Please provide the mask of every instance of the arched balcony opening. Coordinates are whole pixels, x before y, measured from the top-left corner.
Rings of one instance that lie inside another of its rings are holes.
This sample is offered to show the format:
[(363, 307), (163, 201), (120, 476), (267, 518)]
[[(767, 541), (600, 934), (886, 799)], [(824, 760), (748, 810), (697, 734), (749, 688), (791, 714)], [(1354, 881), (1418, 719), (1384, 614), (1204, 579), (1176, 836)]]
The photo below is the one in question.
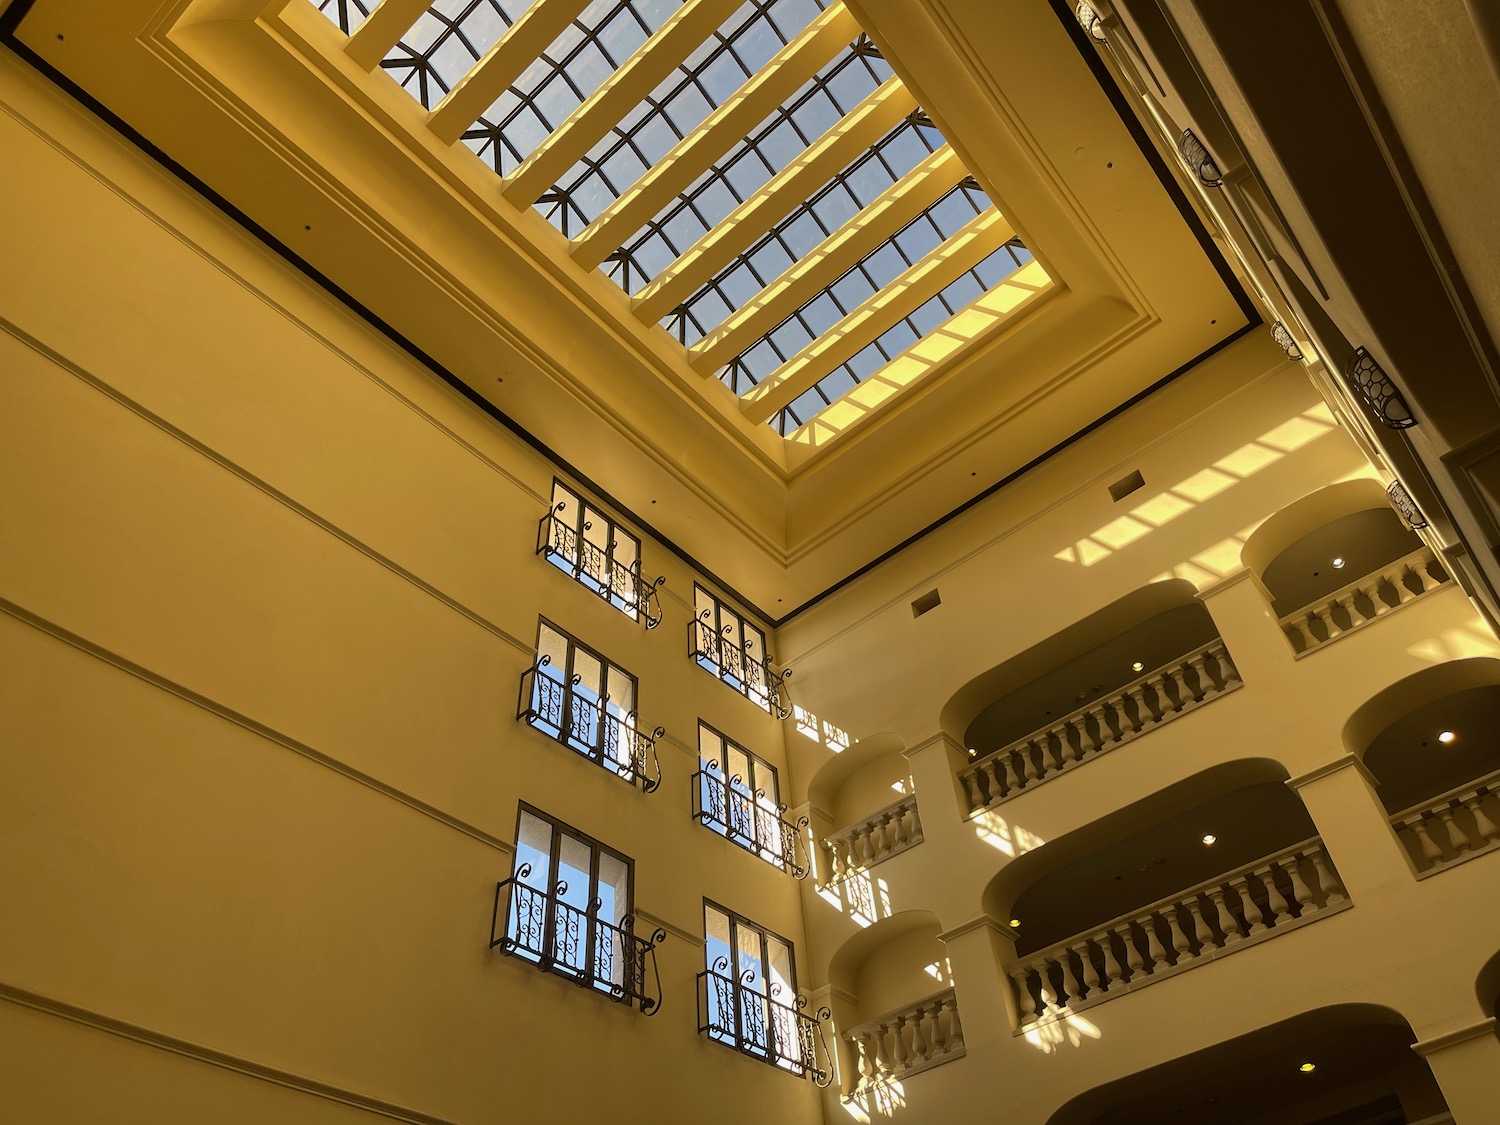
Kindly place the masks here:
[(1500, 847), (1500, 659), (1472, 658), (1429, 667), (1390, 686), (1362, 706), (1345, 727), (1346, 746), (1361, 757), (1377, 784), (1377, 791), (1394, 830), (1405, 846), (1419, 878)]
[(866, 1110), (883, 1112), (903, 1098), (902, 1083), (920, 1072), (964, 1056), (965, 1050), (962, 1027), (944, 944), (940, 939), (938, 918), (925, 911), (905, 911), (886, 918), (846, 940), (830, 961), (830, 983), (842, 999), (843, 1088), (845, 1099), (867, 1103)]
[(1348, 906), (1347, 896), (1301, 799), (1284, 784), (1288, 773), (1277, 762), (1257, 760), (1234, 762), (1208, 770), (1028, 853), (1002, 870), (985, 890), (985, 911), (1008, 926), (1015, 940), (1016, 958), (1005, 970), (1013, 985), (1020, 1030), (1053, 1021), (1286, 932)]
[[(1498, 952), (1483, 966), (1476, 979), (1476, 995), (1481, 1009), (1485, 1016), (1500, 1019), (1500, 952)], [(1500, 1028), (1497, 1028), (1497, 1035), (1500, 1035)]]
[(1308, 654), (1445, 584), (1449, 577), (1435, 557), (1391, 506), (1387, 495), (1374, 480), (1361, 479), (1333, 485), (1303, 497), (1267, 520), (1247, 540), (1241, 556), (1265, 593), (1287, 639), (1297, 656)]
[(922, 826), (902, 740), (888, 734), (855, 741), (847, 750), (824, 763), (809, 785), (809, 804), (831, 827), (820, 842), (819, 881), (826, 888), (855, 879), (872, 867), (922, 842)]
[(1308, 1012), (1100, 1086), (1073, 1099), (1052, 1115), (1047, 1125), (1138, 1125), (1143, 1122), (1178, 1121), (1238, 1125), (1269, 1122), (1346, 1122), (1350, 1125), (1433, 1125), (1451, 1121), (1445, 1100), (1428, 1064), (1410, 1048), (1417, 1038), (1406, 1020), (1390, 1009), (1369, 1005), (1341, 1005)]
[(1208, 611), (1198, 602), (1193, 584), (1181, 579), (1158, 582), (1137, 590), (991, 670), (962, 689), (944, 710), (944, 728), (963, 731), (971, 763), (959, 773), (970, 813), (998, 805), (1167, 723), (1240, 686), (1240, 677)]

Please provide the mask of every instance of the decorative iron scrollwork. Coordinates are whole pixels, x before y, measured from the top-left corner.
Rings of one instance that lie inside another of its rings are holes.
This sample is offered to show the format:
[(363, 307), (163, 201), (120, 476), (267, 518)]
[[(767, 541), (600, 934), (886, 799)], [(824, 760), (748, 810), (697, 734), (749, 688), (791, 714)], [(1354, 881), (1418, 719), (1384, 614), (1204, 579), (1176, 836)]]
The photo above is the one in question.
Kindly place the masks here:
[(725, 636), (716, 632), (709, 619), (711, 611), (706, 609), (700, 616), (689, 623), (689, 655), (702, 667), (779, 719), (784, 719), (792, 715), (793, 707), (787, 682), (793, 674), (789, 668), (778, 672), (772, 668), (772, 658), (759, 659), (751, 652), (749, 643), (738, 645), (727, 635), (732, 626), (726, 626)]
[[(643, 622), (648, 630), (656, 628), (664, 620), (658, 591), (666, 582), (665, 575), (650, 581), (641, 574), (641, 560), (637, 558), (627, 564), (615, 557), (617, 542), (601, 545), (559, 518), (559, 513), (567, 509), (567, 502), (560, 502), (539, 521), (537, 553), (569, 573), (574, 579), (629, 615)], [(593, 528), (590, 522), (582, 525), (585, 532)]]
[(785, 818), (786, 803), (773, 804), (762, 789), (751, 793), (740, 776), (725, 777), (717, 761), (709, 761), (693, 776), (694, 794), (693, 817), (731, 842), (790, 874), (797, 880), (805, 879), (810, 869), (805, 842), (809, 820), (805, 815), (794, 822)]
[(1272, 325), (1271, 332), (1274, 341), (1286, 354), (1291, 360), (1302, 360), (1304, 356), (1292, 335), (1281, 322), (1277, 322)]
[(1405, 429), (1415, 425), (1416, 421), (1401, 393), (1366, 348), (1358, 347), (1346, 367), (1347, 376), (1377, 420), (1390, 429)]
[(651, 793), (660, 787), (662, 775), (654, 744), (665, 734), (664, 726), (656, 726), (649, 734), (639, 729), (637, 712), (611, 709), (608, 695), (597, 697), (580, 690), (580, 677), (576, 676), (567, 684), (551, 668), (550, 656), (544, 655), (522, 674), (517, 718), (630, 783), (640, 785), (643, 793)]
[(1412, 497), (1399, 481), (1392, 481), (1386, 491), (1392, 505), (1414, 531), (1428, 527), (1428, 523)]
[(511, 877), (496, 884), (489, 948), (529, 961), (540, 968), (620, 1002), (631, 1002), (649, 1017), (660, 1009), (662, 992), (655, 951), (668, 935), (660, 926), (647, 939), (634, 935), (635, 915), (625, 914), (617, 926), (598, 916), (603, 902), (597, 896), (584, 910), (563, 901), (568, 885), (560, 880), (551, 894), (527, 882), (533, 872), (530, 864), (522, 864)]
[(1184, 130), (1179, 138), (1177, 147), (1180, 155), (1202, 184), (1208, 187), (1219, 187), (1223, 185), (1222, 173), (1206, 147), (1191, 130)]
[(825, 1027), (832, 1014), (828, 1006), (820, 1007), (813, 1016), (806, 1013), (807, 997), (797, 995), (791, 1003), (782, 997), (788, 991), (780, 981), (763, 988), (754, 969), (748, 969), (737, 979), (728, 975), (729, 960), (719, 956), (711, 967), (698, 975), (699, 1031), (713, 1040), (733, 1048), (750, 1057), (812, 1080), (820, 1088), (827, 1088), (833, 1078), (833, 1064)]
[(1081, 0), (1075, 6), (1075, 18), (1084, 31), (1093, 39), (1103, 43), (1106, 39), (1102, 19), (1094, 8), (1088, 3)]

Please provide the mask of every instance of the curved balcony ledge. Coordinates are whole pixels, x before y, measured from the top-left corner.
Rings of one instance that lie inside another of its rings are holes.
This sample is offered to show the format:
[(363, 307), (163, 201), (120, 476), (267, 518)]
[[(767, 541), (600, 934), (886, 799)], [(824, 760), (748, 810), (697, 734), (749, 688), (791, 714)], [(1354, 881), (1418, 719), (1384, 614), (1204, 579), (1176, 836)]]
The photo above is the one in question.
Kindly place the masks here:
[(1329, 595), (1280, 618), (1279, 623), (1298, 660), (1319, 651), (1336, 640), (1353, 633), (1451, 583), (1451, 579), (1429, 548), (1424, 546), (1379, 570), (1361, 577)]
[(1391, 816), (1390, 823), (1412, 856), (1418, 880), (1492, 851), (1500, 850), (1500, 831), (1495, 818), (1500, 815), (1500, 769), (1490, 774)]
[(1020, 1018), (1013, 1034), (1020, 1036), (1093, 1006), (1132, 992), (1349, 908), (1351, 904), (1319, 840), (1314, 837), (1019, 960), (1005, 971), (1014, 988)]
[(998, 805), (1095, 758), (1240, 687), (1244, 684), (1221, 638), (1145, 674), (1110, 695), (1101, 698), (983, 758), (959, 772), (971, 816)]
[(923, 833), (915, 794), (909, 794), (863, 819), (826, 837), (822, 844), (829, 861), (829, 876), (824, 885), (831, 885), (858, 874), (923, 842)]

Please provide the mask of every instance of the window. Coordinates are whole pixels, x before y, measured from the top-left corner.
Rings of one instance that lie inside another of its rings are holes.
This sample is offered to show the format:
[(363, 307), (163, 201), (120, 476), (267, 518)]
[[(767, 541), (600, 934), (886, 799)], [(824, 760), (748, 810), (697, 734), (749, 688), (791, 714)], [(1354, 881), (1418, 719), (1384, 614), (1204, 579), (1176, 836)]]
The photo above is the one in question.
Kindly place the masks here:
[(763, 632), (744, 617), (700, 586), (695, 585), (695, 618), (689, 628), (690, 653), (698, 664), (765, 710), (785, 719), (792, 711), (785, 680), (790, 673), (776, 673), (771, 670)]
[(648, 1015), (660, 1007), (660, 984), (654, 949), (666, 936), (659, 928), (647, 940), (635, 936), (632, 910), (633, 864), (628, 857), (522, 803), (518, 818), (515, 868), (511, 878), (497, 884), (490, 945), (617, 1000), (637, 1004)]
[(800, 880), (808, 873), (806, 864), (798, 861), (800, 830), (809, 823), (804, 816), (794, 825), (782, 816), (786, 806), (779, 801), (778, 778), (774, 767), (709, 726), (699, 722), (700, 768), (695, 775), (695, 818), (710, 829)]
[(705, 971), (699, 975), (699, 1030), (711, 1039), (798, 1075), (811, 1077), (820, 1086), (827, 1086), (832, 1077), (821, 1023), (830, 1013), (822, 1008), (815, 1018), (802, 1012), (806, 1001), (797, 996), (792, 944), (747, 919), (705, 900)]
[(641, 576), (640, 540), (559, 481), (554, 481), (552, 505), (539, 527), (537, 553), (633, 619), (644, 620), (647, 629), (655, 628), (663, 620), (657, 594), (666, 578), (648, 584)]
[(662, 778), (653, 745), (665, 731), (659, 726), (647, 736), (637, 728), (635, 678), (543, 619), (539, 623), (536, 663), (522, 675), (518, 718), (631, 783), (641, 785), (643, 792), (653, 792)]

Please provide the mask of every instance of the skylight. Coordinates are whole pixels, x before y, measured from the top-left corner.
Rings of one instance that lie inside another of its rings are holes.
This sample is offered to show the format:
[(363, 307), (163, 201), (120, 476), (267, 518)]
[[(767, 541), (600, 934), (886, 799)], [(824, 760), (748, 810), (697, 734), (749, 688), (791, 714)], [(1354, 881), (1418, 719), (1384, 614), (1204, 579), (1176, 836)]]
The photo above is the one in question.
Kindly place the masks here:
[(663, 326), (700, 376), (720, 378), (740, 399), (744, 414), (797, 441), (826, 442), (986, 332), (1049, 283), (1045, 273), (841, 0), (433, 0), (403, 33), (375, 43), (374, 0), (314, 0), (325, 16), (376, 53), (363, 53), (430, 111), (428, 126), (445, 140), (459, 141), (495, 172), (507, 201), (536, 209), (569, 244), (571, 258), (583, 269), (599, 268), (623, 290), (642, 323)]

